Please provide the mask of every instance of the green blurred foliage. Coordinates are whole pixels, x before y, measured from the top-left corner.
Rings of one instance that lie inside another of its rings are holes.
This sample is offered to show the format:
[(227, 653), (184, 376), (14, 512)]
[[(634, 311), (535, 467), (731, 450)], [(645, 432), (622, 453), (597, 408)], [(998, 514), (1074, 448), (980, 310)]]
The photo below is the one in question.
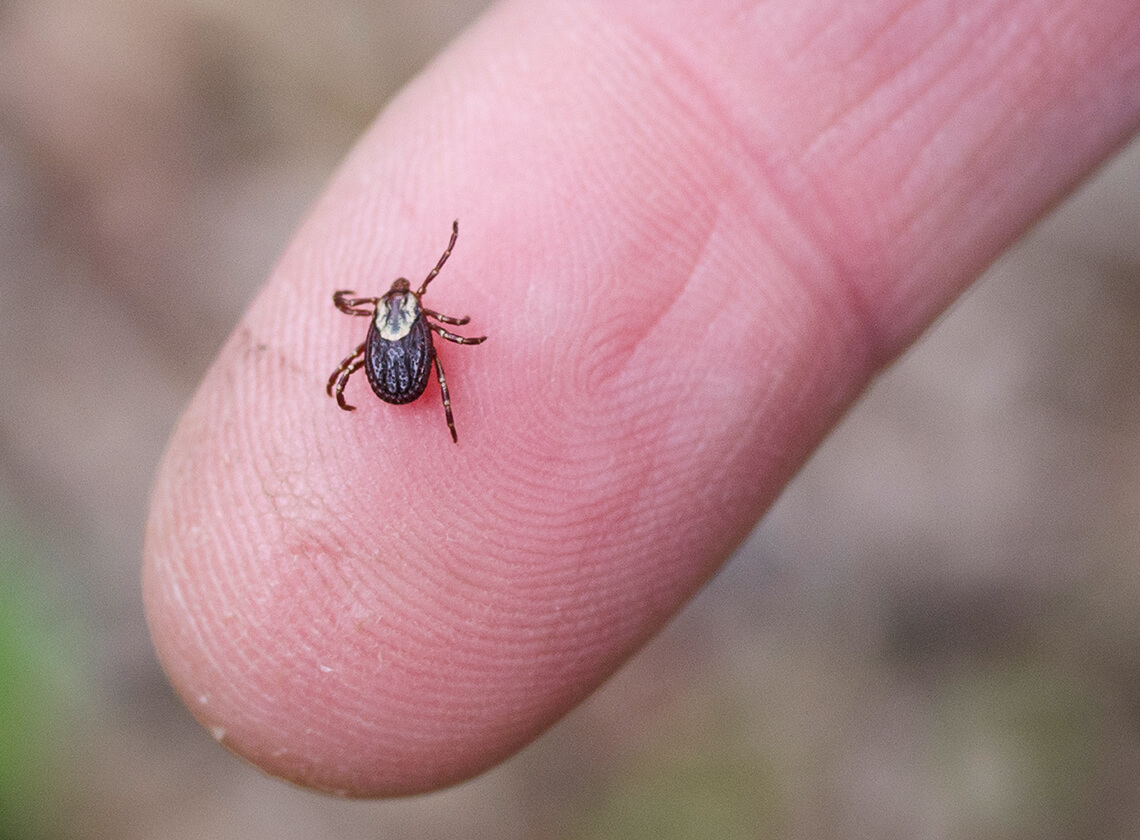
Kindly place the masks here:
[(1095, 686), (1086, 684), (1047, 661), (1030, 660), (987, 672), (971, 671), (952, 683), (942, 697), (937, 722), (938, 761), (953, 810), (969, 824), (959, 826), (964, 836), (989, 840), (1011, 840), (1026, 836), (1066, 836), (1088, 810), (1089, 800), (1095, 790), (1096, 751), (1111, 727)]
[(681, 712), (682, 721), (674, 715), (652, 727), (643, 753), (616, 772), (602, 801), (597, 803), (582, 830), (571, 835), (578, 840), (725, 840), (761, 840), (783, 836), (787, 810), (777, 781), (779, 772), (775, 761), (764, 755), (760, 747), (740, 736), (741, 715), (729, 710), (710, 709), (694, 717), (691, 709)]
[(20, 840), (61, 836), (62, 816), (61, 797), (66, 796), (66, 747), (76, 688), (75, 657), (68, 651), (66, 623), (58, 610), (51, 607), (47, 583), (38, 574), (47, 567), (43, 551), (21, 529), (0, 515), (0, 838)]

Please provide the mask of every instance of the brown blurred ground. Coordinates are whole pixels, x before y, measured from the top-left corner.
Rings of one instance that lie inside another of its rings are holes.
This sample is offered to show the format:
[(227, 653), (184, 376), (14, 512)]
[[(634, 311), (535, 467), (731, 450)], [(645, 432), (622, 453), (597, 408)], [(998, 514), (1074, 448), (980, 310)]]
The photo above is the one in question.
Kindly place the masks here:
[(511, 763), (454, 791), (399, 803), (339, 803), (274, 782), (229, 756), (192, 722), (167, 687), (146, 639), (137, 578), (148, 485), (176, 414), (338, 160), (390, 95), (485, 5), (481, 2), (95, 0), (0, 3), (0, 637), (0, 837), (241, 838), (749, 838), (1122, 838), (1140, 836), (1140, 153), (1134, 146), (1012, 252), (857, 406), (726, 571), (666, 633), (583, 708)]

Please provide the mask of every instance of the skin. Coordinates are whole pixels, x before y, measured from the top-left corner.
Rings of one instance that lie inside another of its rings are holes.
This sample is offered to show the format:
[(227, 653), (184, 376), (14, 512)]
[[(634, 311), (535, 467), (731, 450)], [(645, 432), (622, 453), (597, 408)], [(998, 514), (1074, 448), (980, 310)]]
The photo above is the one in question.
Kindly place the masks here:
[[(346, 161), (218, 358), (175, 432), (157, 478), (145, 542), (144, 591), (153, 639), (171, 680), (197, 718), (227, 746), (273, 774), (319, 789), (366, 797), (428, 791), (477, 774), (527, 743), (592, 691), (668, 620), (722, 563), (876, 372), (902, 352), (993, 258), (1130, 135), (1140, 121), (1140, 6), (1133, 0), (983, 0), (953, 4), (931, 0), (772, 0), (768, 3), (511, 0), (495, 7), (394, 100)], [(323, 391), (331, 368), (362, 339), (361, 324), (331, 306), (334, 288), (381, 295), (396, 276), (418, 277), (434, 264), (456, 216), (463, 234), (425, 305), (472, 319), (471, 329), (490, 338), (477, 348), (441, 344), (461, 445), (451, 445), (434, 382), (420, 401), (398, 408), (374, 401), (360, 377), (345, 392), (362, 410), (346, 414)]]

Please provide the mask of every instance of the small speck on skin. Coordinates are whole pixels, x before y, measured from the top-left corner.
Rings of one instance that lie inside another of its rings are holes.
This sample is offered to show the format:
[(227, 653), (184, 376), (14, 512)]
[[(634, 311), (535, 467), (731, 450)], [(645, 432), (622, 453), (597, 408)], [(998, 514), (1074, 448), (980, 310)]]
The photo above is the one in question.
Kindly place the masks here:
[(223, 741), (226, 733), (225, 727), (219, 726), (213, 726), (209, 728), (212, 735), (219, 742)]
[(333, 670), (333, 668), (329, 666), (322, 664), (318, 666), (320, 671), (324, 673), (331, 673)]
[(197, 699), (200, 705), (206, 705), (208, 702), (208, 696), (204, 694), (200, 694)]

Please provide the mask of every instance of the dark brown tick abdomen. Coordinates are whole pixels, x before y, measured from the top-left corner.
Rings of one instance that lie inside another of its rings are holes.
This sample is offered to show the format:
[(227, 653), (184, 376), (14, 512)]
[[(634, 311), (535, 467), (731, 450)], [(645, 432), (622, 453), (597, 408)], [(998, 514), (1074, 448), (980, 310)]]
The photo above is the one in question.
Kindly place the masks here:
[(370, 326), (366, 341), (365, 358), (365, 371), (371, 386), (378, 397), (389, 404), (404, 404), (415, 400), (424, 392), (430, 374), (433, 352), (430, 327), (421, 313), (406, 337), (399, 341), (388, 341), (381, 338), (373, 322)]

